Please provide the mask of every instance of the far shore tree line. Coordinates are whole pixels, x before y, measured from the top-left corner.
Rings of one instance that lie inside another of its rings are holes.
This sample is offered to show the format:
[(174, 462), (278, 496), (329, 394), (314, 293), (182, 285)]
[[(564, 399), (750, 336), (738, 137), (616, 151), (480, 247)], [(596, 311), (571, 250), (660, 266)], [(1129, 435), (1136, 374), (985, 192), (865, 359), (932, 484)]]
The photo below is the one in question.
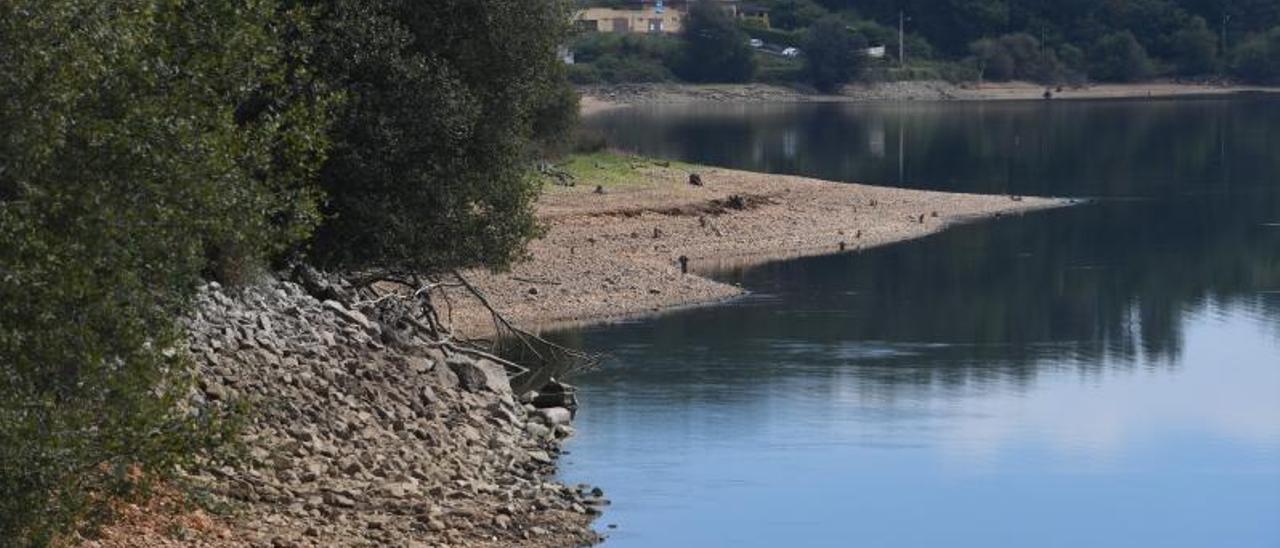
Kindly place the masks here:
[[(1008, 0), (761, 0), (755, 2), (769, 9), (770, 28), (753, 19), (733, 20), (715, 1), (694, 0), (680, 35), (646, 34), (579, 33), (570, 42), (577, 58), (568, 75), (577, 84), (656, 82), (738, 82), (805, 83), (827, 91), (851, 81), (941, 79), (956, 82), (1024, 80), (1048, 85), (1093, 82), (1134, 82), (1157, 78), (1208, 80), (1226, 78), (1257, 84), (1280, 84), (1280, 4), (1271, 0), (1156, 0), (1056, 2), (1017, 2)], [(748, 43), (753, 38), (778, 47), (797, 47), (803, 52), (799, 59), (789, 59), (770, 52), (755, 50)], [(868, 45), (887, 45), (887, 57), (872, 60), (863, 53)], [(905, 60), (898, 59), (899, 23), (905, 28), (902, 43)], [(579, 5), (610, 5), (608, 1), (580, 0)], [(710, 59), (733, 62), (713, 65), (698, 63)]]
[(302, 261), (336, 270), (429, 273), (476, 266), (501, 267), (515, 259), (538, 229), (530, 206), (539, 186), (530, 166), (562, 147), (577, 117), (577, 98), (555, 51), (566, 40), (571, 6), (559, 0), (10, 0), (0, 3), (0, 540), (6, 546), (46, 546), (104, 515), (112, 500), (131, 496), (178, 465), (209, 462), (224, 449), (236, 417), (202, 414), (184, 404), (192, 384), (179, 318), (188, 313), (198, 286), (210, 279), (234, 286)]

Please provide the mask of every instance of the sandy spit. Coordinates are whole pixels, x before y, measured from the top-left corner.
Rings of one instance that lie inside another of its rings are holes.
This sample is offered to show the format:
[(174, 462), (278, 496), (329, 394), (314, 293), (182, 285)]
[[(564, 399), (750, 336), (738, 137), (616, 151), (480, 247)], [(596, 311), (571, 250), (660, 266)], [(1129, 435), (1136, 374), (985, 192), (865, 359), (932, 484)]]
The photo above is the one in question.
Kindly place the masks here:
[[(549, 188), (536, 206), (548, 231), (530, 245), (527, 259), (505, 274), (474, 270), (465, 274), (511, 322), (534, 331), (635, 317), (686, 306), (718, 302), (744, 293), (741, 288), (717, 282), (698, 273), (730, 266), (741, 266), (788, 258), (838, 253), (849, 253), (932, 234), (956, 222), (1065, 205), (1070, 201), (1061, 199), (945, 193), (830, 182), (801, 177), (764, 174), (717, 168), (698, 168), (705, 186), (690, 186), (686, 170), (636, 158), (644, 182), (597, 193), (593, 184)], [(486, 336), (492, 333), (492, 318), (476, 303), (455, 294), (453, 316), (455, 330), (467, 336)], [(689, 258), (690, 274), (682, 274), (678, 258)]]

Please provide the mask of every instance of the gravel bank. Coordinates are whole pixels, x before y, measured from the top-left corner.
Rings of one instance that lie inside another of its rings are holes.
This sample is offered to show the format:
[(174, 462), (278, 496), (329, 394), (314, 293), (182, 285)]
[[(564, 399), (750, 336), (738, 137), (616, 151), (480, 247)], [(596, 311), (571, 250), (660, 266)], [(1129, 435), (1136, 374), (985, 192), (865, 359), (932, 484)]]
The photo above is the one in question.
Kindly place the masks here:
[(87, 547), (227, 546), (280, 547), (344, 546), (567, 547), (597, 542), (588, 524), (607, 501), (591, 486), (568, 487), (552, 480), (561, 439), (571, 434), (570, 411), (556, 405), (534, 406), (545, 399), (513, 394), (505, 369), (498, 363), (377, 320), (380, 308), (367, 302), (354, 309), (332, 300), (320, 301), (293, 283), (277, 282), (230, 292), (210, 283), (200, 295), (196, 314), (187, 322), (199, 386), (190, 397), (195, 410), (247, 404), (249, 421), (241, 435), (247, 455), (235, 464), (186, 475), (183, 481), (208, 491), (212, 507), (233, 510), (219, 517), (200, 512), (189, 513), (158, 500), (158, 515), (136, 508), (98, 539), (81, 543)]
[[(608, 187), (601, 195), (589, 179), (571, 187), (551, 187), (540, 199), (537, 211), (549, 230), (529, 247), (529, 258), (506, 273), (475, 271), (466, 274), (512, 322), (531, 328), (542, 329), (644, 315), (677, 307), (714, 302), (742, 294), (741, 288), (720, 283), (698, 274), (719, 268), (803, 256), (856, 251), (931, 234), (959, 221), (1064, 205), (1064, 200), (917, 191), (714, 168), (696, 168), (705, 186), (689, 185), (689, 168), (634, 158), (632, 183)], [(457, 330), (479, 337), (491, 331), (490, 318), (459, 293), (453, 315)], [(682, 275), (678, 258), (688, 257), (691, 273)]]

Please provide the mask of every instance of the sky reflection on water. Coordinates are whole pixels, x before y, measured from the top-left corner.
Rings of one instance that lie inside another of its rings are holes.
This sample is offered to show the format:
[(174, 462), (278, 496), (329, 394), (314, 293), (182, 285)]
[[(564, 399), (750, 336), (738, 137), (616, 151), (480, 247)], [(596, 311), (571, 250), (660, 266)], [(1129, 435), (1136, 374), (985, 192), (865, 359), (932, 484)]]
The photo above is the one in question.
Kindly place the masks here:
[[(612, 546), (1063, 546), (1280, 547), (1280, 231), (1267, 226), (1280, 212), (1280, 101), (1149, 103), (1130, 102), (937, 108), (867, 107), (789, 107), (752, 112), (640, 112), (618, 117), (643, 151), (694, 161), (716, 161), (724, 144), (763, 147), (740, 167), (869, 180), (898, 163), (890, 152), (868, 147), (802, 146), (787, 160), (786, 142), (813, 144), (818, 136), (865, 132), (867, 125), (916, 128), (903, 142), (930, 152), (927, 165), (907, 165), (919, 187), (982, 191), (994, 189), (1065, 195), (1140, 196), (961, 227), (918, 241), (854, 254), (797, 260), (717, 273), (754, 294), (726, 305), (560, 334), (568, 342), (613, 355), (604, 369), (579, 379), (584, 406), (562, 467), (564, 479), (602, 485), (614, 502), (600, 522)], [(992, 186), (986, 166), (1003, 158), (1022, 175)], [(1120, 147), (1102, 157), (1097, 146)]]

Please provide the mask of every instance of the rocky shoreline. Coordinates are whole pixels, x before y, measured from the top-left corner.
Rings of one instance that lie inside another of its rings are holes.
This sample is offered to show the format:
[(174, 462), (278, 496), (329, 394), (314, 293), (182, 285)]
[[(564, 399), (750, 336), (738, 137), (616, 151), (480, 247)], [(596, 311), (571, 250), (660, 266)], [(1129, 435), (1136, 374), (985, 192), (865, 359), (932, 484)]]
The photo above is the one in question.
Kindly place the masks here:
[[(235, 463), (183, 474), (188, 490), (205, 494), (204, 507), (233, 510), (217, 517), (199, 509), (125, 512), (127, 518), (84, 547), (226, 546), (282, 547), (357, 546), (557, 547), (591, 545), (602, 540), (590, 525), (609, 503), (600, 487), (560, 484), (553, 478), (562, 441), (573, 434), (574, 401), (570, 387), (554, 381), (535, 383), (540, 389), (517, 394), (511, 386), (519, 367), (403, 320), (404, 302), (357, 290), (342, 280), (294, 274), (293, 281), (272, 280), (245, 288), (203, 287), (187, 325), (197, 387), (189, 397), (194, 413), (233, 406), (248, 410), (240, 439), (247, 454)], [(547, 189), (537, 206), (548, 233), (530, 245), (529, 258), (507, 273), (467, 272), (492, 306), (517, 325), (536, 328), (614, 319), (725, 299), (743, 291), (696, 273), (716, 265), (753, 263), (787, 257), (848, 252), (925, 235), (962, 220), (1065, 205), (1065, 200), (924, 192), (683, 165), (631, 157), (628, 178), (609, 187), (588, 184)], [(472, 337), (492, 335), (488, 309), (455, 292), (447, 317), (454, 333)], [(689, 259), (695, 268), (681, 273), (678, 257)], [(690, 169), (697, 169), (700, 185), (689, 185)]]
[(209, 505), (234, 509), (233, 517), (217, 518), (224, 526), (176, 531), (123, 525), (85, 546), (354, 546), (557, 547), (589, 545), (599, 541), (589, 524), (607, 502), (599, 488), (562, 485), (552, 478), (561, 440), (572, 434), (572, 398), (539, 393), (514, 394), (504, 366), (479, 354), (458, 351), (456, 346), (376, 321), (378, 309), (367, 302), (355, 307), (314, 297), (296, 283), (277, 281), (232, 291), (211, 283), (202, 290), (195, 313), (187, 323), (199, 387), (190, 397), (196, 413), (227, 406), (245, 406), (248, 410), (241, 438), (247, 455), (237, 463), (186, 475), (185, 482), (210, 495)]
[[(847, 85), (837, 94), (822, 94), (809, 89), (767, 84), (674, 84), (670, 83), (626, 84), (582, 87), (582, 114), (589, 115), (631, 105), (699, 103), (780, 103), (815, 102), (1041, 100), (1047, 88), (1043, 85), (1025, 82), (974, 83), (956, 84), (943, 81), (905, 81)], [(1051, 90), (1053, 99), (1159, 98), (1247, 93), (1280, 93), (1278, 87), (1229, 85), (1156, 81), (1127, 84), (1098, 84), (1085, 86), (1057, 87)]]

